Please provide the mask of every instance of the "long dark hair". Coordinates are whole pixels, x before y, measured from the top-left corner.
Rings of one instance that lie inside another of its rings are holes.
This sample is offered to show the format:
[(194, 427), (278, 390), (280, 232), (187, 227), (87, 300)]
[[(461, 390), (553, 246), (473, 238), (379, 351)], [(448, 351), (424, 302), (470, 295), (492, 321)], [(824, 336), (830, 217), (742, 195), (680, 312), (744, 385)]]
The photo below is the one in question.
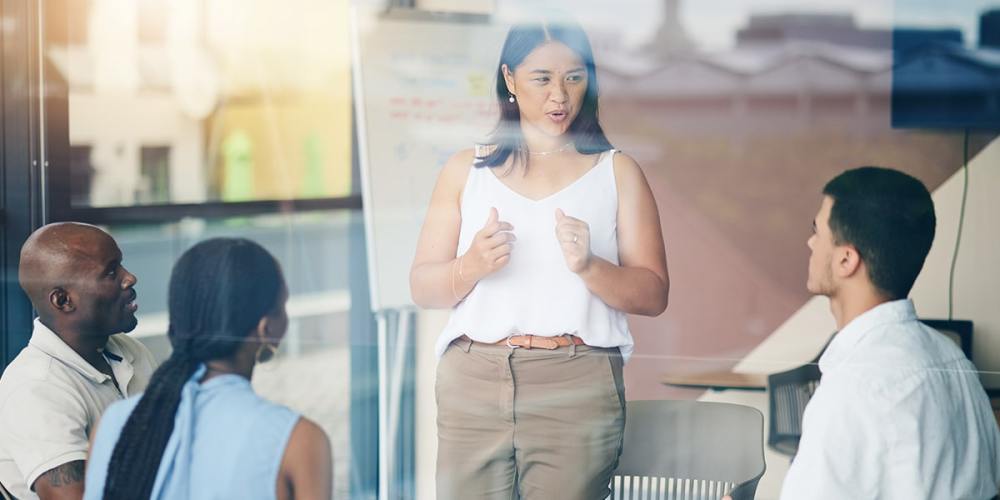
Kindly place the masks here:
[(547, 42), (554, 41), (564, 44), (578, 55), (585, 65), (588, 79), (581, 109), (567, 132), (574, 137), (576, 151), (585, 154), (598, 153), (612, 148), (600, 124), (598, 116), (598, 103), (599, 89), (592, 49), (586, 34), (578, 24), (562, 22), (558, 23), (514, 25), (509, 31), (502, 49), (496, 76), (496, 96), (500, 111), (500, 119), (489, 139), (490, 146), (482, 156), (477, 155), (475, 166), (480, 167), (492, 167), (504, 164), (512, 153), (518, 152), (516, 160), (526, 163), (526, 152), (523, 146), (523, 136), (520, 126), (519, 104), (508, 101), (509, 93), (502, 70), (505, 64), (512, 73), (534, 49)]
[(182, 389), (201, 362), (226, 358), (234, 354), (261, 319), (274, 311), (284, 285), (281, 269), (275, 258), (257, 243), (244, 239), (216, 238), (199, 243), (185, 252), (174, 267), (169, 284), (169, 339), (173, 349), (171, 356), (154, 373), (147, 388), (125, 425), (115, 446), (108, 468), (104, 491), (104, 499), (133, 500), (149, 498), (167, 442), (172, 433)]

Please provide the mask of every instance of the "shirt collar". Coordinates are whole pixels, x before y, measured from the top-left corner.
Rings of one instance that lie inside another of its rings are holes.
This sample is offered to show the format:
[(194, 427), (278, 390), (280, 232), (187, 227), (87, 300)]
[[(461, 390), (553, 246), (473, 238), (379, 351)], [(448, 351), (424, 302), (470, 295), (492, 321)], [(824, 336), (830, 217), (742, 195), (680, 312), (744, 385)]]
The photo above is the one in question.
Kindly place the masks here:
[(880, 304), (859, 315), (841, 329), (833, 338), (819, 360), (819, 369), (824, 373), (835, 368), (845, 360), (867, 333), (879, 326), (894, 323), (916, 320), (916, 314), (914, 306), (910, 299), (901, 299)]
[[(29, 344), (51, 357), (65, 364), (96, 384), (102, 384), (111, 378), (95, 368), (71, 348), (55, 333), (36, 318), (33, 325), (33, 332)], [(118, 347), (109, 341), (106, 347), (113, 354), (127, 359)]]
[(117, 334), (109, 337), (109, 338), (104, 350), (108, 358), (119, 363), (123, 360), (130, 365), (134, 364), (135, 356), (133, 352), (121, 345)]

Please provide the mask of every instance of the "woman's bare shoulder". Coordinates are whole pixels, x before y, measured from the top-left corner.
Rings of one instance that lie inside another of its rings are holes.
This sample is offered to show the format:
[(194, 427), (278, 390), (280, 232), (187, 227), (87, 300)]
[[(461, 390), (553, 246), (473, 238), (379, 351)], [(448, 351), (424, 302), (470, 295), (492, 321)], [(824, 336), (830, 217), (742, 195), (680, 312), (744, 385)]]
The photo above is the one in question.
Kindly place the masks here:
[(278, 499), (292, 498), (315, 499), (329, 498), (332, 481), (330, 474), (332, 467), (332, 453), (328, 436), (320, 426), (305, 417), (301, 417), (293, 428), (287, 444), (281, 464), (281, 481), (278, 485)]
[(472, 165), (477, 156), (481, 156), (480, 151), (480, 146), (477, 145), (475, 148), (468, 148), (460, 150), (453, 154), (446, 163), (446, 166), (453, 165), (461, 165), (467, 167)]
[(476, 157), (476, 149), (472, 148), (468, 148), (455, 153), (446, 161), (439, 174), (439, 183), (450, 187), (459, 189), (464, 185), (470, 170), (473, 166), (474, 161)]
[(316, 423), (302, 416), (298, 421), (294, 427), (289, 438), (287, 455), (291, 455), (291, 458), (315, 457), (317, 455), (323, 455), (329, 452), (329, 442), (328, 437), (323, 429)]
[(616, 151), (614, 155), (613, 162), (615, 174), (619, 187), (625, 186), (646, 185), (646, 179), (637, 161), (627, 153)]
[(641, 169), (638, 163), (633, 157), (626, 153), (615, 149), (614, 153), (613, 160), (616, 171), (632, 171), (639, 170), (641, 173)]

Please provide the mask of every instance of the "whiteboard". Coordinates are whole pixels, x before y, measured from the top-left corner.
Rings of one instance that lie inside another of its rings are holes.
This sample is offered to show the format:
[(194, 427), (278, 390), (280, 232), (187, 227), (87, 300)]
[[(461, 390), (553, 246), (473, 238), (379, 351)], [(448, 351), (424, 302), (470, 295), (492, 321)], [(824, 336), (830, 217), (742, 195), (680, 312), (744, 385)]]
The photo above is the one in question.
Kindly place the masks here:
[(507, 28), (488, 22), (485, 16), (439, 15), (418, 11), (378, 11), (358, 5), (354, 10), (352, 30), (355, 105), (368, 257), (368, 267), (372, 309), (377, 310), (410, 306), (409, 273), (421, 227), (438, 173), (447, 159), (456, 152), (483, 141), (495, 125), (498, 113), (494, 95), (495, 73)]

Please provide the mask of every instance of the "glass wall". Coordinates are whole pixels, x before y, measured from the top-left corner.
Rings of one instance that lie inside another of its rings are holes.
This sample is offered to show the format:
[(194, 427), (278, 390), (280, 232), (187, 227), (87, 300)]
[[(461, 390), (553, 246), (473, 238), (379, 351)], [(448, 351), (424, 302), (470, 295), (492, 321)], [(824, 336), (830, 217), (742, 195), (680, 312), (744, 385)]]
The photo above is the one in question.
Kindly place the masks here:
[[(261, 0), (53, 0), (35, 12), (28, 2), (0, 0), (3, 47), (1, 236), (13, 223), (17, 238), (1, 238), (6, 254), (1, 323), (27, 322), (28, 309), (14, 282), (17, 244), (41, 221), (76, 220), (101, 224), (119, 241), (128, 268), (139, 277), (139, 337), (160, 360), (167, 357), (166, 287), (171, 266), (186, 248), (213, 235), (256, 239), (279, 258), (290, 286), (289, 331), (277, 360), (254, 373), (255, 389), (319, 422), (334, 443), (336, 497), (370, 498), (379, 487), (387, 497), (434, 498), (436, 438), (434, 340), (447, 321), (448, 311), (419, 311), (412, 322), (408, 277), (419, 231), (440, 168), (454, 152), (486, 141), (497, 120), (496, 67), (506, 29), (513, 23), (557, 18), (580, 22), (593, 44), (600, 90), (600, 120), (612, 144), (639, 163), (658, 204), (671, 280), (670, 306), (662, 316), (628, 318), (636, 346), (624, 374), (628, 400), (699, 400), (743, 404), (763, 412), (766, 470), (756, 498), (776, 499), (799, 435), (779, 443), (767, 375), (812, 366), (836, 329), (827, 301), (806, 291), (811, 227), (826, 181), (846, 169), (869, 164), (896, 168), (921, 179), (933, 193), (938, 212), (938, 236), (912, 294), (922, 319), (972, 321), (971, 342), (956, 324), (955, 340), (967, 350), (992, 397), (1000, 393), (1000, 343), (998, 234), (995, 228), (1000, 107), (1000, 4), (986, 0), (931, 2), (916, 0), (576, 0)], [(9, 359), (27, 339), (26, 325), (1, 336)], [(374, 324), (376, 316), (387, 331), (376, 361)], [(12, 178), (11, 165), (33, 165)], [(383, 314), (372, 316), (370, 298)]]

